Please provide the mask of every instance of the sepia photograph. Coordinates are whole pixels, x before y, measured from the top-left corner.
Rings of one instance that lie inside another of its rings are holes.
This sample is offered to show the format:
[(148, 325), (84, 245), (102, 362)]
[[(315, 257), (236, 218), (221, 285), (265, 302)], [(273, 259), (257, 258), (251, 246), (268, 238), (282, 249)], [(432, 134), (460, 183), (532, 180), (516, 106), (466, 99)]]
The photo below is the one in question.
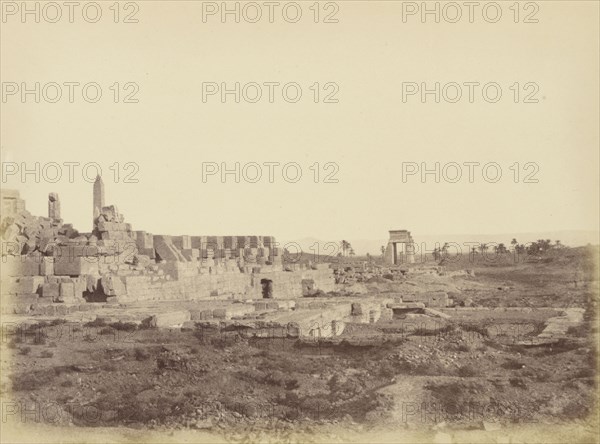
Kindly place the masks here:
[(0, 1), (0, 443), (211, 443), (600, 444), (598, 381), (600, 246), (600, 0), (403, 1), (391, 0), (204, 1), (190, 0)]

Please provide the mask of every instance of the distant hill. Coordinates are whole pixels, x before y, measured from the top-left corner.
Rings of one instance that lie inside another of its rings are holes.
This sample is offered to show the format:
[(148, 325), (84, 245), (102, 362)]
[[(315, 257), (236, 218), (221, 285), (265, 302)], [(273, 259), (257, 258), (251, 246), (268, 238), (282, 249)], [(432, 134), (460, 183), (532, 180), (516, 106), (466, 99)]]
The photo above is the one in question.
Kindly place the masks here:
[[(596, 245), (600, 244), (600, 237), (599, 232), (579, 230), (564, 230), (552, 232), (530, 233), (479, 234), (475, 235), (460, 234), (434, 235), (420, 234), (414, 231), (410, 232), (416, 244), (420, 245), (424, 244), (427, 250), (433, 250), (438, 242), (442, 246), (445, 242), (458, 244), (465, 250), (469, 249), (467, 243), (504, 243), (508, 248), (512, 239), (516, 238), (518, 242), (523, 244), (541, 239), (551, 239), (553, 243), (559, 239), (564, 246), (576, 247), (591, 244)], [(318, 243), (318, 253), (322, 255), (336, 255), (341, 251), (339, 246), (341, 239), (325, 240), (314, 238), (305, 238), (282, 241), (283, 246), (287, 243), (294, 243), (300, 246), (303, 252), (310, 254), (315, 254)], [(364, 255), (368, 253), (375, 255), (381, 254), (380, 247), (387, 245), (387, 238), (369, 240), (365, 239), (351, 239), (345, 238), (351, 245), (357, 255)], [(294, 247), (289, 247), (291, 253)]]

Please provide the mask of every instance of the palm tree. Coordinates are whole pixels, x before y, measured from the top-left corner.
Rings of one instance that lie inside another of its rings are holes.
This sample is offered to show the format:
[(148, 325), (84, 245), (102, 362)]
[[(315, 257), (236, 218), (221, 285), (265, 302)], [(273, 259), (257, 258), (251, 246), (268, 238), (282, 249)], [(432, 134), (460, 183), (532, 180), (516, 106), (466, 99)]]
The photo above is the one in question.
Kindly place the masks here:
[(513, 249), (513, 252), (516, 248), (517, 243), (518, 245), (518, 240), (517, 242), (516, 238), (513, 238), (511, 242), (511, 245)]
[(340, 244), (341, 245), (342, 255), (342, 256), (346, 256), (346, 251), (348, 247), (349, 244), (348, 243), (346, 240), (342, 240)]

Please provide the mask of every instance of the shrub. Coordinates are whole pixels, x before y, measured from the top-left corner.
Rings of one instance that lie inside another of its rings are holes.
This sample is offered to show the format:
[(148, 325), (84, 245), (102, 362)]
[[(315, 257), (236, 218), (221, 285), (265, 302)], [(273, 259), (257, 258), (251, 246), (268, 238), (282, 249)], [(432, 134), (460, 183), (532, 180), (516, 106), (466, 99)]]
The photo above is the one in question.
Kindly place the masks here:
[(135, 323), (131, 322), (123, 322), (119, 321), (117, 322), (111, 323), (110, 326), (116, 330), (125, 331), (134, 331), (137, 329), (137, 325)]
[(458, 376), (463, 377), (472, 377), (477, 376), (478, 373), (476, 369), (471, 365), (469, 363), (458, 368), (457, 372)]
[(589, 331), (589, 330), (585, 324), (581, 324), (577, 326), (570, 326), (567, 330), (567, 334), (572, 336), (579, 337), (588, 337), (590, 332)]
[(469, 352), (471, 351), (471, 347), (467, 344), (458, 344), (456, 348), (458, 352)]
[(510, 378), (509, 381), (510, 385), (516, 387), (527, 390), (527, 386), (525, 382), (522, 378)]
[(50, 383), (53, 376), (50, 374), (30, 373), (23, 375), (19, 375), (14, 378), (13, 381), (12, 387), (14, 391), (31, 391), (35, 390), (40, 387), (46, 385)]
[(580, 401), (572, 401), (563, 407), (562, 411), (562, 415), (568, 418), (573, 419), (583, 419), (590, 414), (590, 406), (585, 404)]
[(68, 366), (58, 366), (54, 367), (54, 372), (56, 376), (58, 376), (64, 373), (71, 373), (75, 371), (78, 371), (76, 366), (70, 365)]
[(45, 345), (46, 343), (46, 335), (44, 334), (36, 334), (34, 337), (33, 343), (36, 345)]
[(84, 326), (89, 327), (103, 327), (107, 326), (107, 325), (106, 321), (102, 318), (97, 317), (94, 321), (91, 321), (84, 324)]
[(551, 380), (551, 376), (552, 376), (550, 372), (543, 370), (538, 370), (535, 374), (535, 379), (539, 382), (546, 382)]
[(297, 379), (290, 379), (285, 382), (285, 388), (288, 390), (292, 390), (296, 389), (300, 387), (299, 383)]
[(429, 329), (421, 327), (416, 328), (412, 333), (412, 335), (417, 336), (441, 336), (445, 334), (449, 334), (455, 331), (456, 327), (451, 324), (442, 327)]
[(519, 370), (523, 368), (524, 364), (518, 361), (513, 359), (509, 359), (500, 366), (503, 368), (509, 370)]
[(594, 377), (596, 373), (594, 369), (592, 368), (582, 368), (573, 374), (573, 378), (592, 378)]
[(112, 327), (103, 327), (99, 332), (100, 335), (108, 335), (115, 334), (115, 329), (114, 331)]
[(146, 350), (141, 348), (135, 348), (134, 351), (134, 355), (136, 360), (141, 361), (148, 359), (150, 357), (150, 353)]
[(54, 353), (48, 350), (44, 350), (41, 354), (40, 356), (43, 358), (52, 358)]
[(117, 367), (112, 363), (107, 363), (101, 366), (102, 370), (108, 372), (116, 371), (117, 369)]
[(138, 329), (142, 330), (145, 329), (152, 329), (157, 328), (153, 318), (152, 316), (147, 318), (143, 319), (138, 327)]
[(319, 397), (308, 397), (303, 399), (300, 403), (300, 409), (307, 417), (316, 419), (327, 418), (332, 407), (330, 402), (326, 399)]
[(59, 384), (63, 387), (72, 387), (74, 384), (72, 380), (67, 380)]
[(383, 362), (379, 368), (379, 376), (386, 378), (391, 378), (395, 376), (396, 372), (394, 367), (391, 363), (387, 362)]
[(19, 351), (22, 355), (26, 355), (30, 353), (31, 351), (31, 347), (25, 346), (27, 347), (21, 347), (19, 350)]
[(86, 333), (83, 338), (84, 341), (89, 342), (95, 342), (96, 339), (91, 335), (88, 333)]
[(466, 332), (475, 332), (486, 338), (489, 337), (489, 333), (487, 329), (487, 327), (478, 325), (473, 323), (461, 323), (460, 326), (461, 329)]

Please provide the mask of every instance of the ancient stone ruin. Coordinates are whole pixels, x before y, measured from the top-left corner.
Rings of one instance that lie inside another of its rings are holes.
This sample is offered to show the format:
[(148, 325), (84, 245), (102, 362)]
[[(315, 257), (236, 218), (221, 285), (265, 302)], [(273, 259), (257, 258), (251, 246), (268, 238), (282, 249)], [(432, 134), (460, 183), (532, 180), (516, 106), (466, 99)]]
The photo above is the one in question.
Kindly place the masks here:
[(390, 237), (384, 254), (385, 263), (391, 265), (395, 265), (411, 263), (415, 262), (414, 242), (409, 231), (405, 230), (389, 230)]
[[(282, 251), (273, 236), (250, 235), (228, 236), (186, 235), (157, 235), (133, 229), (115, 205), (104, 205), (105, 194), (102, 180), (99, 176), (93, 186), (93, 228), (91, 233), (79, 233), (72, 225), (63, 223), (60, 214), (60, 201), (57, 193), (50, 193), (48, 201), (48, 218), (30, 215), (17, 191), (2, 190), (2, 227), (3, 292), (16, 296), (15, 302), (23, 308), (43, 306), (52, 303), (118, 302), (178, 299), (183, 300), (206, 299), (271, 299), (301, 297), (305, 291), (333, 291), (334, 277), (327, 264), (304, 266), (290, 264), (284, 268), (282, 264)], [(305, 282), (311, 282), (310, 289), (306, 288)]]
[[(273, 236), (263, 235), (212, 236), (204, 235), (157, 235), (134, 229), (115, 205), (106, 205), (103, 180), (98, 176), (93, 187), (93, 220), (91, 233), (81, 233), (61, 219), (59, 195), (50, 192), (48, 199), (48, 217), (37, 217), (28, 212), (17, 191), (3, 190), (1, 196), (3, 215), (0, 228), (2, 239), (2, 309), (4, 314), (34, 316), (65, 316), (106, 315), (149, 324), (156, 327), (182, 326), (199, 322), (242, 322), (245, 329), (259, 337), (265, 335), (327, 337), (341, 335), (347, 323), (373, 323), (381, 319), (390, 319), (395, 312), (431, 310), (425, 307), (444, 307), (453, 303), (444, 292), (368, 295), (363, 283), (382, 276), (392, 280), (403, 279), (407, 270), (396, 265), (413, 261), (412, 239), (408, 231), (391, 231), (385, 257), (389, 265), (372, 267), (366, 263), (359, 269), (341, 264), (332, 267), (329, 263), (283, 263), (281, 248)], [(439, 274), (439, 270), (421, 267), (419, 272)]]

